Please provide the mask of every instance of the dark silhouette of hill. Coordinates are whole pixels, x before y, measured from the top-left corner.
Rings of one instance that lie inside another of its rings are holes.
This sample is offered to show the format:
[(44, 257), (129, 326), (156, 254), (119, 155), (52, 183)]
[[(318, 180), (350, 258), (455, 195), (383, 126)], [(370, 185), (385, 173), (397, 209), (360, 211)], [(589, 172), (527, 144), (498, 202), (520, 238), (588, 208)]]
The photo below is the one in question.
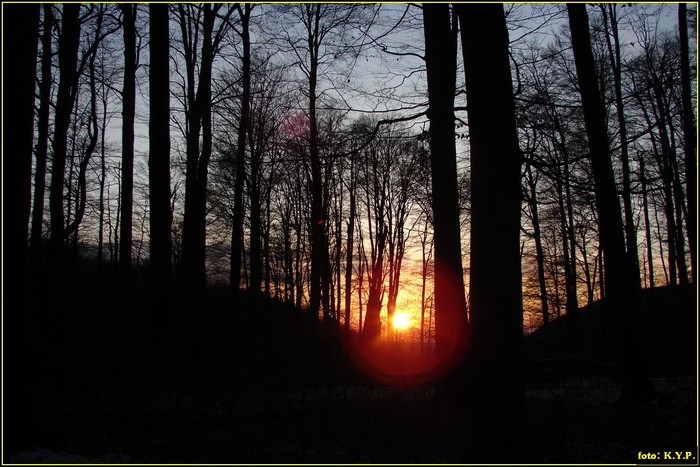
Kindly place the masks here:
[[(551, 321), (547, 335), (541, 328), (525, 337), (525, 348), (530, 378), (560, 374), (590, 373), (611, 376), (615, 371), (615, 358), (612, 342), (610, 312), (600, 300), (580, 309), (577, 324), (567, 315)], [(696, 288), (692, 285), (687, 286), (663, 287), (641, 290), (641, 328), (647, 343), (646, 348), (651, 376), (685, 375), (693, 374), (697, 366), (696, 340), (697, 334), (697, 315)]]
[[(27, 315), (27, 374), (42, 450), (5, 460), (22, 462), (163, 463), (449, 463), (470, 461), (464, 438), (468, 421), (463, 406), (437, 398), (434, 384), (428, 380), (413, 386), (382, 382), (361, 369), (350, 355), (354, 335), (347, 336), (334, 324), (329, 325), (276, 300), (244, 295), (235, 306), (229, 302), (226, 288), (210, 287), (197, 315), (204, 323), (202, 359), (194, 360), (191, 350), (191, 330), (176, 293), (173, 300), (173, 336), (170, 342), (154, 345), (148, 335), (149, 294), (141, 281), (148, 278), (148, 267), (139, 268), (133, 294), (127, 300), (113, 283), (95, 273), (94, 263), (77, 261), (62, 302), (37, 307), (30, 296)], [(579, 377), (589, 371), (600, 375), (602, 367), (613, 374), (611, 353), (601, 330), (605, 328), (605, 315), (597, 303), (591, 310), (581, 310), (583, 336), (581, 349), (566, 348), (566, 318), (552, 323), (552, 342), (545, 342), (539, 331), (526, 338), (529, 382), (527, 388), (527, 449), (521, 462), (631, 462), (639, 447), (658, 444), (684, 446), (695, 422), (694, 376), (668, 377), (659, 387), (668, 395), (665, 403), (626, 413), (613, 408), (616, 388), (612, 377)], [(655, 338), (648, 346), (655, 375), (691, 374), (695, 359), (695, 327), (694, 288), (644, 291), (643, 298)], [(379, 359), (396, 357), (388, 352)]]

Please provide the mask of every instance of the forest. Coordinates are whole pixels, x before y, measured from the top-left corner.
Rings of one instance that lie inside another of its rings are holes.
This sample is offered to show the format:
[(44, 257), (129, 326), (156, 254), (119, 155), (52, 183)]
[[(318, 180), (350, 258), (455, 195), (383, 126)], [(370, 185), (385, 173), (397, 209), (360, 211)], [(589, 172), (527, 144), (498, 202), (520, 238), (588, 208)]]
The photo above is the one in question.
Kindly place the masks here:
[(697, 463), (697, 22), (697, 4), (303, 3), (2, 3), (3, 464), (246, 463)]

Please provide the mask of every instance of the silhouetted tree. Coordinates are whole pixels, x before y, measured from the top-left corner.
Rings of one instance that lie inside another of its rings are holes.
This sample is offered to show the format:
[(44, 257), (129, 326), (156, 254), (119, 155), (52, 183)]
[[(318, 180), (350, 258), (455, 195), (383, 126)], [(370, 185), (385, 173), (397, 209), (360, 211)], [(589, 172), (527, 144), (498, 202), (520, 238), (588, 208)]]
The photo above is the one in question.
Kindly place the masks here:
[(684, 147), (684, 156), (686, 184), (686, 192), (688, 219), (687, 223), (693, 283), (696, 283), (697, 213), (697, 158), (696, 149), (697, 145), (696, 124), (694, 117), (694, 108), (692, 104), (690, 65), (690, 57), (688, 41), (687, 8), (685, 3), (679, 3), (678, 14), (679, 21), (682, 100)]
[[(387, 241), (388, 253), (387, 259), (388, 267), (388, 278), (387, 299), (388, 337), (393, 338), (393, 322), (401, 281), (401, 274), (409, 231), (407, 224), (412, 208), (416, 190), (416, 179), (415, 174), (418, 169), (418, 161), (420, 157), (420, 151), (425, 151), (417, 142), (410, 140), (396, 146), (394, 155), (390, 160), (391, 164), (389, 168), (391, 175), (389, 180), (388, 207), (388, 237)], [(397, 134), (396, 138), (400, 138), (400, 134)]]
[[(95, 16), (94, 37), (88, 51), (84, 53), (80, 68), (88, 67), (89, 92), (89, 108), (87, 118), (87, 138), (81, 143), (78, 151), (76, 151), (76, 125), (74, 125), (74, 133), (73, 148), (71, 160), (74, 152), (79, 152), (81, 156), (77, 176), (76, 203), (73, 218), (67, 217), (71, 221), (65, 230), (64, 237), (73, 234), (73, 255), (77, 254), (78, 229), (84, 218), (86, 212), (88, 192), (87, 181), (87, 172), (91, 158), (95, 151), (99, 138), (97, 106), (97, 91), (96, 60), (97, 48), (102, 38), (102, 33), (104, 18), (104, 8), (100, 6)], [(69, 204), (69, 215), (71, 213)]]
[[(502, 4), (458, 6), (466, 77), (467, 108), (470, 134), (471, 166), (470, 336), (471, 341), (469, 353), (472, 388), (470, 407), (474, 450), (478, 460), (514, 460), (518, 454), (522, 436), (524, 389), (522, 379), (522, 293), (519, 237), (521, 205), (521, 152), (519, 148), (515, 124), (515, 112), (508, 49), (508, 35)], [(509, 439), (506, 447), (501, 439)]]
[(366, 261), (366, 270), (368, 287), (366, 309), (362, 332), (364, 337), (369, 341), (375, 341), (381, 335), (381, 321), (380, 316), (386, 289), (385, 281), (386, 273), (385, 262), (388, 237), (387, 211), (387, 202), (389, 171), (386, 161), (390, 156), (390, 151), (383, 151), (382, 147), (387, 147), (381, 141), (377, 141), (364, 150), (363, 171), (363, 178), (360, 183), (364, 185), (365, 205), (367, 217), (367, 232), (370, 248), (370, 254)]
[(30, 245), (34, 261), (33, 268), (38, 270), (42, 239), (46, 182), (46, 172), (48, 155), (49, 135), (49, 124), (51, 100), (52, 78), (52, 54), (53, 8), (53, 4), (46, 4), (42, 6), (44, 11), (43, 24), (43, 30), (41, 38), (41, 80), (39, 86), (39, 104), (37, 128), (36, 162), (34, 180), (34, 189)]
[(208, 170), (212, 152), (212, 129), (211, 125), (212, 105), (212, 71), (215, 58), (219, 50), (221, 41), (230, 27), (228, 21), (234, 8), (224, 8), (222, 4), (207, 4), (200, 5), (178, 5), (177, 10), (183, 48), (182, 53), (185, 61), (186, 85), (185, 95), (186, 147), (185, 200), (182, 239), (182, 255), (180, 269), (190, 301), (198, 307), (205, 294), (206, 284), (205, 254), (206, 234), (206, 201)]
[(567, 4), (573, 49), (594, 178), (594, 185), (600, 230), (600, 240), (604, 256), (605, 276), (606, 310), (611, 314), (622, 377), (622, 399), (629, 401), (645, 400), (655, 391), (649, 379), (646, 364), (642, 351), (637, 284), (632, 263), (625, 249), (624, 229), (615, 184), (607, 133), (605, 111), (595, 75), (596, 70), (591, 47), (588, 19), (585, 4)]
[(167, 335), (170, 320), (171, 270), (171, 237), (170, 178), (170, 123), (169, 22), (168, 6), (164, 4), (149, 4), (150, 44), (150, 65), (149, 88), (150, 107), (149, 118), (149, 160), (150, 230), (150, 258), (152, 279), (151, 334), (156, 341)]
[(537, 180), (533, 173), (532, 168), (529, 162), (526, 168), (526, 174), (525, 178), (529, 194), (525, 197), (528, 203), (533, 231), (533, 238), (535, 242), (537, 270), (541, 306), (540, 310), (542, 315), (542, 327), (545, 333), (548, 333), (549, 315), (549, 309), (546, 276), (544, 261), (545, 262), (540, 221), (539, 208), (537, 198)]
[(234, 299), (238, 293), (240, 285), (242, 259), (244, 242), (243, 232), (244, 212), (243, 192), (246, 178), (245, 162), (246, 136), (250, 126), (249, 120), (251, 92), (251, 63), (250, 34), (249, 30), (251, 13), (254, 6), (248, 4), (236, 6), (241, 23), (240, 31), (236, 30), (241, 37), (242, 45), (241, 72), (241, 99), (240, 115), (238, 123), (238, 137), (236, 147), (236, 153), (234, 165), (234, 190), (233, 223), (231, 241), (230, 291)]
[(665, 219), (669, 283), (673, 285), (688, 283), (688, 278), (683, 221), (688, 219), (684, 212), (687, 206), (682, 189), (680, 178), (676, 139), (678, 120), (675, 116), (683, 113), (676, 107), (677, 97), (682, 92), (677, 88), (679, 69), (678, 45), (675, 38), (658, 34), (644, 23), (637, 26), (640, 30), (636, 33), (645, 39), (640, 43), (642, 51), (628, 67), (631, 71), (630, 76), (633, 83), (634, 97), (648, 132), (651, 151), (661, 183), (659, 187), (663, 196), (663, 211)]
[(467, 316), (462, 265), (456, 158), (454, 100), (455, 95), (457, 35), (456, 19), (450, 19), (450, 7), (446, 4), (423, 4), (425, 44), (425, 54), (429, 100), (428, 109), (432, 182), (433, 219), (435, 254), (435, 298), (436, 350), (438, 361), (449, 367), (460, 361), (466, 344)]
[[(613, 77), (615, 106), (616, 110), (619, 134), (620, 154), (622, 174), (622, 199), (623, 203), (627, 249), (633, 267), (639, 269), (639, 261), (638, 257), (636, 227), (634, 220), (634, 213), (632, 209), (631, 176), (628, 135), (624, 105), (624, 99), (622, 87), (622, 72), (621, 49), (618, 26), (618, 13), (616, 4), (600, 5), (602, 14), (609, 59)], [(635, 276), (639, 278), (638, 271)]]
[(207, 276), (206, 272), (207, 198), (208, 172), (213, 149), (212, 114), (212, 74), (215, 60), (220, 50), (221, 43), (231, 26), (229, 19), (235, 9), (231, 6), (207, 3), (199, 5), (180, 4), (176, 6), (181, 35), (183, 57), (185, 68), (184, 90), (185, 116), (185, 192), (181, 255), (179, 267), (182, 281), (183, 304), (192, 360), (192, 370), (200, 372), (203, 358), (204, 333), (203, 304), (206, 298)]
[(131, 274), (132, 246), (134, 166), (134, 131), (136, 88), (137, 53), (136, 34), (136, 26), (137, 4), (119, 4), (123, 17), (124, 61), (124, 73), (122, 95), (122, 177), (121, 200), (122, 212), (120, 238), (120, 256), (119, 261), (120, 279), (124, 294), (128, 293)]
[(323, 166), (319, 139), (318, 104), (320, 96), (319, 80), (323, 78), (325, 68), (347, 56), (352, 56), (358, 48), (348, 37), (348, 31), (363, 24), (362, 11), (366, 8), (360, 5), (304, 4), (281, 8), (280, 12), (300, 24), (300, 33), (296, 36), (287, 33), (284, 41), (293, 57), (297, 57), (294, 61), (301, 71), (306, 82), (303, 93), (308, 100), (305, 112), (308, 122), (304, 137), (308, 142), (308, 162), (310, 167), (311, 235), (311, 258), (309, 284), (309, 311), (316, 317), (322, 306), (324, 319), (330, 318), (330, 302), (331, 272), (327, 232), (328, 226), (328, 207), (324, 202), (324, 189)]
[(59, 78), (54, 119), (53, 155), (51, 173), (50, 196), (50, 206), (51, 232), (49, 248), (49, 263), (51, 270), (50, 282), (54, 292), (59, 292), (61, 283), (65, 240), (64, 188), (68, 133), (73, 107), (76, 97), (78, 76), (77, 67), (80, 38), (80, 4), (64, 4), (61, 19), (61, 31), (58, 42)]
[(3, 426), (7, 427), (3, 434), (3, 450), (5, 454), (29, 448), (33, 445), (35, 433), (34, 418), (31, 410), (25, 356), (24, 302), (26, 292), (26, 258), (31, 198), (31, 176), (34, 123), (35, 80), (39, 29), (40, 5), (11, 4), (3, 6), (3, 44), (12, 43), (12, 48), (4, 47), (3, 68), (10, 71), (4, 74), (3, 93), (3, 115), (8, 116), (3, 123), (3, 173), (12, 175), (4, 177), (3, 190), (3, 255), (3, 287), (5, 294), (3, 305)]
[(352, 310), (352, 281), (355, 245), (354, 238), (357, 210), (357, 181), (356, 156), (352, 155), (350, 159), (348, 187), (349, 205), (349, 213), (347, 221), (346, 246), (345, 277), (344, 327), (346, 331), (350, 332), (350, 326)]
[(648, 276), (648, 285), (651, 289), (655, 286), (654, 269), (654, 261), (652, 245), (651, 229), (647, 185), (647, 177), (645, 169), (644, 157), (640, 153), (638, 162), (639, 164), (639, 174), (640, 186), (642, 194), (642, 205), (644, 218), (647, 260)]

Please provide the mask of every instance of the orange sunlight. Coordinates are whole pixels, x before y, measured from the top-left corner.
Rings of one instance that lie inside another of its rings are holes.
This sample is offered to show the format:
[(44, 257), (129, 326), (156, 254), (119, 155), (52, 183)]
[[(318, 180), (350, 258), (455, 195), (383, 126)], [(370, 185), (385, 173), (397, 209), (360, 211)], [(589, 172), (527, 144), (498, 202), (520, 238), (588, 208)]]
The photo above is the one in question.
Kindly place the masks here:
[(411, 324), (411, 320), (408, 314), (404, 313), (395, 313), (393, 317), (393, 324), (395, 329), (403, 329), (408, 328)]

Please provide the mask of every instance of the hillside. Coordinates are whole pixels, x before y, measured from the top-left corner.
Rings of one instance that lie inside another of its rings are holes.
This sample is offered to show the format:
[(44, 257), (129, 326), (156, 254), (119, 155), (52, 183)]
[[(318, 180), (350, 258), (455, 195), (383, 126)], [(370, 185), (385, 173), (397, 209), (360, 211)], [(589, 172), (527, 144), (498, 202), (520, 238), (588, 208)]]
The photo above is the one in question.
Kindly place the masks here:
[[(534, 371), (564, 371), (574, 372), (578, 370), (604, 374), (614, 374), (615, 354), (612, 344), (613, 337), (609, 312), (597, 301), (580, 309), (578, 327), (568, 315), (551, 321), (548, 337), (542, 328), (525, 337), (526, 360)], [(653, 376), (662, 376), (694, 374), (697, 368), (697, 307), (695, 287), (664, 287), (641, 290), (641, 316), (650, 372)]]
[[(347, 342), (338, 331), (274, 301), (259, 302), (256, 313), (246, 301), (233, 311), (227, 303), (224, 290), (212, 289), (201, 311), (206, 330), (203, 357), (198, 365), (189, 356), (187, 326), (176, 327), (176, 339), (167, 351), (148, 344), (145, 296), (125, 315), (117, 300), (105, 300), (103, 294), (75, 294), (71, 310), (62, 310), (60, 315), (36, 315), (30, 320), (28, 366), (33, 409), (39, 436), (37, 449), (6, 456), (5, 462), (100, 463), (455, 463), (470, 462), (464, 432), (467, 421), (462, 406), (441, 399), (434, 384), (426, 383), (408, 388), (382, 384), (358, 369), (346, 351)], [(694, 360), (694, 290), (662, 289), (644, 292), (656, 339), (650, 348), (660, 400), (633, 410), (614, 406), (619, 388), (614, 379), (598, 370), (611, 360), (607, 349), (594, 354), (589, 333), (581, 352), (550, 365), (545, 361), (563, 354), (553, 344), (545, 345), (539, 332), (526, 339), (530, 369), (526, 388), (527, 430), (523, 434), (527, 447), (521, 462), (634, 462), (638, 448), (652, 446), (693, 447), (696, 401), (695, 377), (689, 366)], [(599, 326), (605, 315), (596, 306), (581, 313), (584, 326)], [(565, 319), (552, 323), (553, 334), (564, 333)], [(594, 361), (593, 373), (574, 362)]]

